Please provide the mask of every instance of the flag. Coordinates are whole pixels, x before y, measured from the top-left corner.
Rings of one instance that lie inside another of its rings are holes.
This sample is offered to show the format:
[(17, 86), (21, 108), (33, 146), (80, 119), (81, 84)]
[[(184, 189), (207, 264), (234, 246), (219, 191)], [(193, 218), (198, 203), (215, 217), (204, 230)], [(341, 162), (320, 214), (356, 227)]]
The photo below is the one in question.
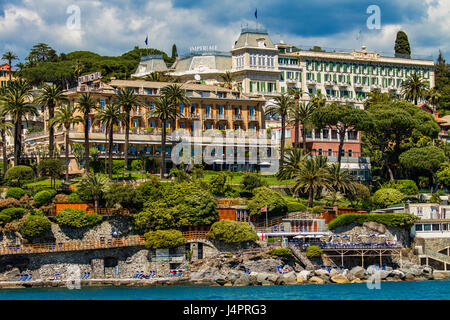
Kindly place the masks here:
[(257, 18), (257, 9), (255, 9), (255, 13), (254, 13), (256, 20)]
[(262, 209), (261, 207), (261, 212), (267, 212), (267, 207), (263, 207)]
[(145, 40), (145, 44), (148, 45), (148, 35)]
[(356, 40), (359, 40), (360, 39), (362, 30), (361, 29), (357, 35)]

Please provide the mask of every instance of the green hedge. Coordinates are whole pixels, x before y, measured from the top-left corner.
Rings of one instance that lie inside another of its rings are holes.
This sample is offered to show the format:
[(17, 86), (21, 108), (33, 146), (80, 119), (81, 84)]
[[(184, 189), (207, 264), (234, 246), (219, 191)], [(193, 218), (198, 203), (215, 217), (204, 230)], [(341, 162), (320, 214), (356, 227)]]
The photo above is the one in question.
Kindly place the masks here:
[(68, 209), (63, 210), (57, 214), (56, 218), (56, 222), (61, 226), (73, 228), (80, 228), (92, 226), (96, 225), (102, 221), (102, 216), (95, 214), (86, 214), (84, 210), (78, 209)]
[(146, 247), (151, 249), (168, 248), (173, 248), (184, 245), (186, 241), (181, 232), (177, 230), (172, 229), (170, 230), (163, 230), (151, 231), (144, 234), (145, 240), (146, 238), (145, 245)]
[(421, 220), (419, 218), (411, 214), (396, 213), (387, 213), (385, 214), (346, 214), (340, 215), (329, 223), (328, 226), (330, 230), (334, 229), (338, 227), (345, 226), (354, 223), (361, 225), (365, 222), (369, 222), (371, 221), (380, 223), (385, 225), (389, 227), (395, 227), (407, 229), (411, 228), (415, 221)]
[(310, 245), (312, 246), (307, 247), (306, 252), (307, 257), (310, 258), (317, 258), (322, 256), (322, 250), (319, 246), (315, 245)]
[(292, 254), (292, 253), (291, 249), (287, 248), (272, 248), (274, 249), (270, 249), (268, 252), (269, 255), (280, 256), (291, 256)]
[(37, 215), (29, 215), (24, 223), (20, 226), (19, 231), (22, 235), (28, 238), (32, 238), (41, 236), (45, 234), (51, 230), (51, 224), (48, 218), (43, 216)]
[(21, 197), (26, 194), (25, 190), (24, 190), (21, 188), (16, 187), (12, 187), (8, 189), (6, 194), (6, 198), (13, 198), (19, 200), (20, 200)]
[(255, 231), (249, 224), (245, 223), (238, 222), (230, 220), (223, 220), (216, 222), (212, 225), (210, 230), (208, 234), (210, 238), (218, 241), (222, 241), (228, 243), (232, 243), (249, 242), (258, 240), (258, 237)]
[(36, 206), (39, 207), (49, 205), (52, 200), (56, 194), (56, 191), (52, 189), (53, 190), (44, 190), (39, 192), (35, 194), (33, 198)]
[(8, 222), (10, 221), (17, 220), (21, 218), (26, 214), (26, 210), (23, 208), (6, 208), (8, 209), (3, 209), (0, 213), (0, 215), (8, 216), (9, 217), (9, 221)]
[(294, 202), (290, 201), (291, 202), (287, 202), (287, 212), (294, 212), (305, 211), (307, 210), (307, 206), (303, 204), (298, 202)]

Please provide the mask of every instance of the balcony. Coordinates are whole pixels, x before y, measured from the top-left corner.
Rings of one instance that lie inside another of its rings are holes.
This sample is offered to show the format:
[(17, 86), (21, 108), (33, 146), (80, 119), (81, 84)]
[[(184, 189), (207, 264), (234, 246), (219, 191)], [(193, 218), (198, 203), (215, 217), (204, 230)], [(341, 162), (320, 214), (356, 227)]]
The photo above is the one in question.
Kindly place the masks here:
[(192, 113), (188, 113), (190, 114), (186, 115), (186, 118), (193, 119), (200, 119), (200, 115), (198, 114)]
[(233, 115), (233, 120), (237, 121), (242, 120), (243, 120), (241, 115)]
[(258, 117), (255, 115), (249, 115), (248, 117), (248, 121), (258, 121)]
[(316, 85), (317, 83), (317, 81), (316, 80), (308, 79), (310, 80), (306, 80), (307, 85)]
[(216, 116), (217, 120), (227, 120), (228, 117), (224, 114), (219, 114)]
[(338, 85), (340, 87), (348, 87), (350, 84), (346, 82), (339, 82)]
[(205, 114), (204, 119), (209, 120), (215, 120), (216, 118), (216, 116), (209, 113), (210, 114)]
[(332, 81), (326, 81), (324, 82), (325, 86), (333, 86), (336, 84)]

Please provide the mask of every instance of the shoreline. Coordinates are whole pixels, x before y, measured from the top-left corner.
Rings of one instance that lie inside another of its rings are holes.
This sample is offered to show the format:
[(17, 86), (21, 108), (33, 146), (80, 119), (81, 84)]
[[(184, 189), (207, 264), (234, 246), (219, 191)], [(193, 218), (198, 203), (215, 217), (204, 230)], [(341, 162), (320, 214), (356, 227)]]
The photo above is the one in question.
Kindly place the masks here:
[[(306, 281), (301, 283), (293, 284), (271, 284), (265, 283), (253, 285), (236, 285), (229, 283), (221, 285), (215, 282), (204, 280), (192, 280), (188, 278), (176, 279), (160, 278), (158, 279), (142, 279), (138, 280), (134, 279), (100, 279), (80, 280), (80, 290), (84, 287), (151, 287), (174, 286), (180, 285), (185, 286), (201, 286), (216, 287), (261, 286), (305, 285), (312, 284), (318, 285), (327, 284), (342, 284), (365, 283), (369, 280), (363, 280), (341, 283), (332, 282), (322, 283), (315, 283)], [(29, 282), (11, 281), (0, 281), (0, 289), (15, 289), (38, 288), (61, 288), (65, 287), (69, 289), (68, 284), (68, 280), (34, 280)], [(381, 282), (392, 282), (433, 281), (446, 280), (450, 279), (450, 272), (442, 272), (438, 278), (431, 278), (419, 277), (409, 280), (404, 279), (404, 280), (392, 278), (390, 279), (382, 279)], [(72, 282), (73, 289), (78, 289)]]

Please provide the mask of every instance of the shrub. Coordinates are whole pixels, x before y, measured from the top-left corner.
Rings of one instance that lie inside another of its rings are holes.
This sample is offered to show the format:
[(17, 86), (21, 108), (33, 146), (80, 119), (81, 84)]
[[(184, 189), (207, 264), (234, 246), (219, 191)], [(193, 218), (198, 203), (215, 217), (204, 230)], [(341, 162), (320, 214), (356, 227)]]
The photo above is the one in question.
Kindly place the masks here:
[(404, 198), (404, 194), (398, 190), (393, 188), (380, 188), (382, 189), (377, 190), (373, 196), (373, 200), (374, 204), (382, 208), (385, 208), (391, 205), (400, 203)]
[(139, 192), (131, 185), (125, 185), (118, 183), (114, 183), (112, 184), (108, 184), (105, 188), (104, 196), (103, 197), (106, 202), (106, 207), (113, 207), (118, 204), (123, 208), (129, 209), (131, 211), (137, 212), (141, 210), (144, 204), (144, 200)]
[(13, 198), (19, 200), (26, 193), (23, 189), (16, 187), (11, 187), (13, 188), (9, 188), (6, 194), (6, 198)]
[(32, 238), (41, 236), (51, 230), (51, 224), (48, 218), (43, 216), (37, 215), (29, 215), (23, 224), (19, 228), (19, 232), (24, 236), (28, 238)]
[(75, 192), (70, 194), (67, 197), (67, 202), (70, 203), (76, 203), (83, 202), (79, 195)]
[(208, 234), (210, 238), (219, 241), (223, 241), (227, 243), (237, 243), (255, 241), (259, 238), (258, 237), (254, 229), (250, 225), (246, 223), (242, 223), (230, 220), (223, 220), (216, 222), (212, 225), (210, 230)]
[(317, 258), (322, 256), (322, 251), (320, 247), (315, 245), (310, 245), (312, 246), (307, 247), (306, 252), (306, 254), (308, 258)]
[(171, 229), (173, 230), (163, 230), (151, 231), (145, 234), (144, 236), (146, 240), (145, 242), (145, 246), (150, 249), (169, 248), (173, 248), (181, 246), (185, 244), (186, 240), (180, 231)]
[(274, 249), (270, 249), (268, 252), (269, 255), (280, 256), (292, 256), (292, 252), (291, 249), (287, 248), (272, 248)]
[(8, 216), (12, 219), (10, 220), (15, 220), (19, 219), (25, 215), (26, 211), (24, 208), (6, 208), (8, 209), (3, 209), (0, 213)]
[(149, 180), (142, 183), (138, 186), (136, 187), (136, 191), (145, 199), (148, 201), (155, 201), (162, 198), (162, 187), (159, 178), (154, 176), (151, 176)]
[(124, 171), (124, 160), (113, 160), (112, 165), (112, 172), (113, 174), (117, 174)]
[(38, 207), (45, 206), (51, 203), (51, 202), (53, 198), (56, 194), (56, 191), (54, 190), (43, 190), (45, 191), (41, 191), (35, 194), (33, 200), (34, 198), (35, 205)]
[(221, 196), (225, 194), (226, 192), (230, 190), (229, 184), (228, 186), (227, 183), (227, 174), (224, 172), (220, 172), (220, 173), (213, 176), (209, 183), (212, 193), (217, 196)]
[(5, 175), (5, 179), (8, 184), (8, 185), (21, 187), (25, 182), (30, 182), (34, 179), (35, 175), (33, 170), (32, 168), (28, 166), (18, 165), (7, 170)]
[(415, 182), (411, 180), (397, 180), (393, 187), (394, 188), (404, 194), (409, 195), (417, 194), (418, 192), (418, 188)]
[(417, 221), (421, 219), (411, 214), (396, 213), (385, 214), (346, 214), (340, 215), (335, 219), (328, 224), (328, 228), (331, 230), (339, 227), (344, 226), (355, 223), (361, 225), (365, 222), (369, 222), (371, 221), (380, 223), (385, 225), (389, 227), (396, 227), (405, 229), (409, 230), (416, 220)]
[(53, 200), (54, 200), (55, 203), (68, 203), (68, 195), (64, 194), (56, 194)]
[(262, 208), (267, 207), (268, 209), (268, 214), (273, 215), (280, 215), (286, 213), (288, 208), (286, 203), (284, 199), (278, 192), (274, 191), (269, 188), (265, 187), (261, 187), (254, 190), (254, 196), (248, 203), (248, 208), (251, 215), (258, 215), (262, 214), (261, 211)]
[(56, 222), (61, 226), (73, 228), (81, 228), (90, 226), (94, 226), (102, 221), (102, 216), (95, 214), (86, 214), (84, 210), (78, 209), (68, 209), (70, 208), (62, 210), (56, 217)]
[(242, 183), (242, 189), (247, 192), (253, 192), (254, 189), (259, 188), (266, 185), (266, 184), (259, 175), (252, 173), (248, 173), (243, 176)]
[(132, 160), (131, 163), (131, 169), (134, 171), (138, 171), (142, 170), (142, 161), (140, 160)]
[(287, 202), (287, 212), (293, 212), (306, 211), (307, 209), (307, 207), (303, 204), (298, 202), (294, 202), (290, 201), (291, 202)]

